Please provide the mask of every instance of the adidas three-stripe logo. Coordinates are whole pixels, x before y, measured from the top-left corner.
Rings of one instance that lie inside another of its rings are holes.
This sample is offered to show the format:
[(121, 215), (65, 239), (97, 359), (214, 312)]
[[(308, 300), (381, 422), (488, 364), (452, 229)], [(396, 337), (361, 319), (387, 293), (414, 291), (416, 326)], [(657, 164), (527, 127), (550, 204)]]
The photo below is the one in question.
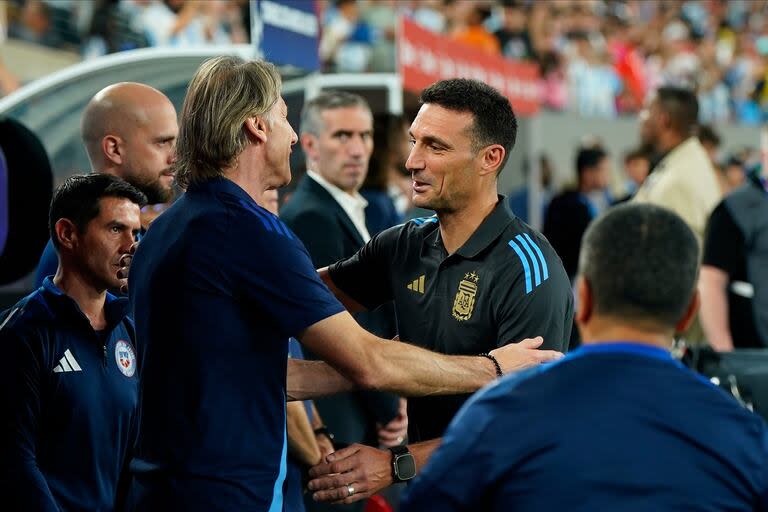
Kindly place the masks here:
[(547, 263), (540, 249), (527, 233), (516, 235), (514, 240), (509, 240), (509, 245), (515, 252), (521, 261), (524, 271), (526, 294), (530, 293), (543, 282), (547, 280), (549, 276)]
[(276, 216), (270, 212), (255, 206), (241, 199), (239, 202), (245, 208), (256, 215), (267, 231), (274, 232), (290, 239), (294, 239), (294, 237), (286, 225)]
[(423, 294), (424, 294), (425, 275), (421, 275), (421, 276), (413, 281), (407, 285), (407, 289)]
[(53, 370), (54, 373), (72, 372), (78, 372), (83, 371), (71, 353), (69, 349), (67, 349), (64, 354), (64, 357), (60, 358), (60, 362)]

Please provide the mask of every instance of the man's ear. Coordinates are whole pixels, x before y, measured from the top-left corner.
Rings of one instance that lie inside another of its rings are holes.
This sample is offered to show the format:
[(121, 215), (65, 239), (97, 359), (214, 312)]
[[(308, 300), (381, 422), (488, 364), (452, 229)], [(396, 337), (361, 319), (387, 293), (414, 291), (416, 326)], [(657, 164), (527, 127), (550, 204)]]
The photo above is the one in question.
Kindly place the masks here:
[(62, 218), (55, 223), (54, 229), (60, 246), (67, 249), (72, 250), (77, 243), (78, 231), (74, 223), (68, 219)]
[(700, 305), (700, 295), (698, 290), (695, 290), (694, 294), (682, 318), (677, 323), (675, 328), (677, 333), (685, 332), (691, 325), (695, 318)]
[(114, 164), (120, 165), (124, 163), (123, 145), (123, 141), (119, 136), (113, 135), (105, 135), (101, 141), (101, 148), (105, 158)]
[(249, 138), (251, 140), (258, 144), (266, 143), (267, 140), (268, 124), (262, 116), (258, 116), (252, 117), (246, 119), (244, 126), (245, 131)]
[(308, 160), (312, 160), (313, 161), (317, 160), (317, 154), (318, 139), (316, 135), (309, 133), (305, 133), (301, 135), (299, 140), (302, 148)]
[(577, 279), (576, 290), (578, 307), (575, 316), (576, 323), (581, 328), (584, 324), (588, 323), (593, 315), (594, 301), (590, 284), (581, 274)]
[(671, 130), (675, 128), (674, 123), (672, 117), (669, 113), (662, 111), (660, 114), (660, 122), (664, 129)]
[(481, 160), (480, 175), (497, 174), (504, 159), (505, 155), (505, 149), (500, 144), (493, 144), (481, 150)]

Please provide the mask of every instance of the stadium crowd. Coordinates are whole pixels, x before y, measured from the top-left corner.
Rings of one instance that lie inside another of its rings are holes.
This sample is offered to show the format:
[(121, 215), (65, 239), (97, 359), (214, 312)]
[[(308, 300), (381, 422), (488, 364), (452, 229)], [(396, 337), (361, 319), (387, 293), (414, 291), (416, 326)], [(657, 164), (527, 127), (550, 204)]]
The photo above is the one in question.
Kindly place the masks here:
[[(573, 111), (585, 116), (609, 118), (639, 111), (648, 92), (665, 83), (697, 88), (702, 122), (718, 123), (727, 121), (755, 125), (765, 120), (768, 103), (768, 5), (765, 1), (723, 0), (558, 0), (544, 2), (520, 0), (321, 0), (317, 2), (321, 24), (321, 57), (324, 70), (349, 72), (394, 71), (398, 15), (406, 16), (427, 28), (496, 55), (535, 62), (541, 71), (541, 89), (545, 107), (555, 111)], [(250, 6), (246, 0), (212, 0), (203, 2), (179, 0), (133, 0), (82, 2), (63, 0), (12, 0), (6, 4), (9, 36), (53, 47), (74, 49), (86, 57), (146, 46), (188, 46), (210, 44), (248, 43), (250, 36)]]

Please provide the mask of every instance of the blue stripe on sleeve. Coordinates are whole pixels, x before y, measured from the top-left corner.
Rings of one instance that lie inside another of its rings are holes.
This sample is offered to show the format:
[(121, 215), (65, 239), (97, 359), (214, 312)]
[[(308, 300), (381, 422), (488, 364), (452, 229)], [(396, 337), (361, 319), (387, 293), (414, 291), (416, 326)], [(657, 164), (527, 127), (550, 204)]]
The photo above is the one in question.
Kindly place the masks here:
[(289, 239), (294, 239), (294, 236), (291, 231), (285, 224), (283, 221), (278, 218), (279, 219), (277, 219), (281, 226), (284, 232)]
[(259, 219), (262, 223), (267, 231), (275, 231), (267, 219), (252, 205), (243, 200), (240, 200), (240, 204), (248, 210), (255, 214)]
[(279, 473), (274, 484), (272, 499), (268, 512), (283, 512), (283, 486), (287, 472), (287, 431), (284, 429), (284, 436)]
[(515, 251), (520, 259), (524, 269), (526, 289), (526, 295), (532, 291), (531, 273), (530, 266), (523, 252), (517, 244), (512, 239), (509, 242), (510, 247)]
[(549, 276), (548, 271), (548, 267), (545, 259), (543, 254), (540, 249), (533, 241), (527, 233), (524, 235), (537, 254), (543, 270), (543, 280), (547, 280)]
[(518, 234), (515, 238), (518, 240), (525, 250), (530, 258), (531, 262), (533, 263), (534, 275), (534, 285), (537, 287), (542, 283), (539, 267), (538, 261), (531, 248), (525, 238)]

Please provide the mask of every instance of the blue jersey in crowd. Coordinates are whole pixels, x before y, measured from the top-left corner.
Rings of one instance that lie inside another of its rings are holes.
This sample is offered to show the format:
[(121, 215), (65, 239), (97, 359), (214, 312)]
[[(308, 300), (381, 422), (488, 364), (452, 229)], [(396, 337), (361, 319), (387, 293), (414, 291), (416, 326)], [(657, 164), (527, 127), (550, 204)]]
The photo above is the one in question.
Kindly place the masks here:
[(108, 296), (105, 308), (107, 327), (102, 331), (95, 331), (74, 300), (62, 292), (47, 278), (41, 287), (0, 316), (0, 344), (2, 348), (4, 368), (0, 375), (0, 408), (3, 418), (0, 422), (0, 489), (4, 509), (46, 511), (85, 510), (111, 511), (117, 508), (119, 478), (126, 475), (127, 460), (135, 438), (135, 412), (138, 392), (133, 324), (126, 315), (127, 299)]
[(768, 510), (768, 437), (763, 419), (742, 408), (728, 395), (674, 361), (667, 351), (641, 344), (614, 343), (583, 346), (556, 363), (505, 378), (476, 394), (453, 420), (441, 447), (407, 493), (402, 511), (589, 511), (737, 511)]
[(132, 464), (135, 480), (131, 492), (131, 506), (136, 510), (221, 510), (282, 511), (286, 467), (285, 396), (288, 338), (344, 309), (320, 280), (303, 245), (279, 219), (256, 204), (246, 192), (230, 180), (221, 178), (190, 186), (185, 194), (154, 223), (142, 240), (132, 264), (129, 289), (137, 320), (137, 334), (142, 343), (138, 354), (141, 367), (140, 422), (137, 457)]

